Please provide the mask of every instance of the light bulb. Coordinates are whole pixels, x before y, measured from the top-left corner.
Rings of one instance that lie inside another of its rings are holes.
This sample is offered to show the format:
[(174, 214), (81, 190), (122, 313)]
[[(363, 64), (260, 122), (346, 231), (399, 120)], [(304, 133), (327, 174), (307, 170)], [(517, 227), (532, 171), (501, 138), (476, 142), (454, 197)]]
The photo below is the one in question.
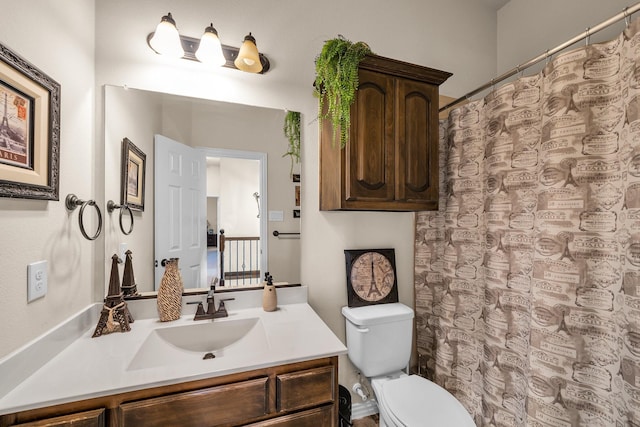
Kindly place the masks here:
[(262, 64), (261, 64), (255, 38), (249, 32), (249, 35), (245, 36), (244, 41), (239, 51), (238, 55), (233, 64), (240, 70), (253, 73), (259, 73), (262, 69)]
[(170, 13), (169, 13), (163, 17), (156, 29), (154, 34), (149, 41), (150, 46), (159, 54), (177, 58), (181, 57), (185, 54), (180, 41), (180, 37), (174, 21)]
[(212, 24), (206, 28), (201, 38), (199, 46), (195, 54), (196, 58), (203, 63), (221, 66), (225, 64), (226, 60), (224, 56), (218, 34)]

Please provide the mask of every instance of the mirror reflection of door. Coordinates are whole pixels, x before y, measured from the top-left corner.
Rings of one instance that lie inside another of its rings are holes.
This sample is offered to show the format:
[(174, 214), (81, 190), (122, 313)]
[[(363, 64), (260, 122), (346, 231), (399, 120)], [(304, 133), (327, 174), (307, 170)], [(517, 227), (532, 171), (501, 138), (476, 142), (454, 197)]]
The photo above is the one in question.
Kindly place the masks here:
[[(254, 286), (260, 282), (267, 267), (266, 228), (266, 153), (204, 148), (193, 148), (159, 135), (155, 135), (155, 204), (154, 213), (155, 255), (156, 265), (154, 279), (156, 291), (164, 274), (163, 259), (180, 258), (179, 265), (185, 289), (209, 287), (224, 274), (226, 287)], [(224, 229), (227, 237), (224, 254), (220, 253), (220, 229)]]
[[(208, 239), (207, 250), (207, 282), (211, 284), (224, 273), (224, 287), (233, 287), (260, 284), (262, 267), (261, 263), (260, 230), (260, 162), (255, 159), (228, 157), (207, 157), (207, 216), (208, 224), (207, 235)], [(218, 242), (223, 238), (219, 230), (224, 230), (224, 253), (220, 252), (222, 248)]]
[(179, 257), (179, 266), (185, 288), (201, 287), (206, 279), (206, 206), (205, 202), (206, 186), (206, 177), (205, 156), (201, 150), (195, 149), (161, 135), (155, 135), (155, 148), (154, 171), (155, 187), (154, 194), (155, 206), (154, 210), (155, 230), (155, 272), (154, 276), (155, 288), (157, 290), (164, 272), (163, 260)]

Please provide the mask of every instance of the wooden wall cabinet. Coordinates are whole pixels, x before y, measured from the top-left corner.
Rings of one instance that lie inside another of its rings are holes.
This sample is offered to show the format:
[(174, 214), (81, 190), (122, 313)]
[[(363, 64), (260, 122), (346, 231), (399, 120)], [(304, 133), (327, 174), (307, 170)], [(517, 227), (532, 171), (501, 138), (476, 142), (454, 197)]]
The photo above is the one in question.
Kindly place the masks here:
[(446, 72), (369, 54), (359, 65), (359, 87), (355, 101), (351, 108), (351, 127), (347, 144), (344, 149), (339, 149), (339, 141), (334, 139), (334, 130), (329, 120), (322, 120), (320, 135), (320, 210), (361, 210), (406, 211), (434, 210), (438, 208), (438, 109), (439, 87), (451, 74)]
[(10, 426), (87, 427), (157, 427), (174, 426), (189, 427), (216, 426), (220, 427), (243, 426), (266, 427), (336, 427), (338, 423), (338, 357), (330, 357), (213, 378), (130, 392), (0, 416), (0, 427)]

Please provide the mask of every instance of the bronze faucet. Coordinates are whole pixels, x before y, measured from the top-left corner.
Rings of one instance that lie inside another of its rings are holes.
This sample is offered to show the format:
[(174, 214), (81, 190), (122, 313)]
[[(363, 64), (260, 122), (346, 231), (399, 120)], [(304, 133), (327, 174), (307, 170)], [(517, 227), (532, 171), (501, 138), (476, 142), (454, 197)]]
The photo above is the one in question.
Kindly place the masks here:
[(236, 298), (231, 298), (221, 299), (219, 302), (219, 306), (217, 310), (215, 308), (214, 296), (213, 291), (209, 291), (206, 301), (207, 305), (206, 313), (202, 302), (189, 302), (186, 304), (198, 304), (194, 318), (194, 321), (219, 318), (228, 317), (228, 313), (225, 306), (225, 301), (233, 300)]

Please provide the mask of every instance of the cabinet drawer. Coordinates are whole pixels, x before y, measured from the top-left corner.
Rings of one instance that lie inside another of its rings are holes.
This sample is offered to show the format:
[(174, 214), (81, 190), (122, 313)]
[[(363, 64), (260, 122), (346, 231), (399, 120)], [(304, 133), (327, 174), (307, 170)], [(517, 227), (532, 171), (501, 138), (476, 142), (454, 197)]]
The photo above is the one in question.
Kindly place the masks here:
[(325, 406), (323, 407), (317, 408), (268, 420), (250, 425), (249, 427), (332, 427), (336, 425), (337, 419), (337, 415), (334, 415), (333, 406)]
[(334, 401), (335, 397), (335, 383), (334, 370), (333, 366), (326, 366), (287, 374), (277, 375), (277, 410), (281, 412), (300, 409)]
[(184, 427), (192, 426), (201, 427), (243, 422), (260, 417), (268, 413), (268, 377), (262, 377), (257, 379), (155, 398), (122, 404), (121, 407), (124, 426), (134, 426), (157, 427), (172, 425)]
[(15, 424), (16, 427), (96, 427), (105, 427), (105, 409), (98, 409), (95, 410), (71, 414), (53, 418), (19, 424)]

